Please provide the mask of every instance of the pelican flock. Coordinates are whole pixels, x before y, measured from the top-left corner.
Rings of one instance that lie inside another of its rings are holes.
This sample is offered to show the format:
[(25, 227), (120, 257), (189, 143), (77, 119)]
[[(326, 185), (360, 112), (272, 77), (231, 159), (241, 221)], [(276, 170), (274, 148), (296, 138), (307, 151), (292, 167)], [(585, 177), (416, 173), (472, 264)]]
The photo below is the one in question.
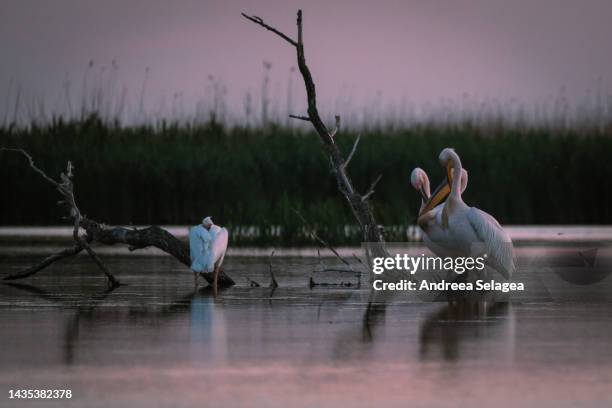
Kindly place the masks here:
[[(421, 206), (417, 223), (422, 230), (426, 246), (436, 255), (442, 257), (450, 256), (454, 257), (463, 256), (477, 257), (486, 255), (486, 263), (507, 279), (511, 278), (516, 268), (512, 240), (493, 216), (475, 207), (468, 206), (462, 199), (462, 194), (467, 187), (468, 179), (468, 173), (462, 166), (461, 161), (457, 153), (452, 148), (446, 148), (439, 154), (439, 162), (446, 169), (447, 179), (431, 194), (430, 185), (426, 172), (419, 168), (415, 168), (411, 175), (411, 184), (421, 195)], [(460, 177), (453, 177), (459, 173)]]

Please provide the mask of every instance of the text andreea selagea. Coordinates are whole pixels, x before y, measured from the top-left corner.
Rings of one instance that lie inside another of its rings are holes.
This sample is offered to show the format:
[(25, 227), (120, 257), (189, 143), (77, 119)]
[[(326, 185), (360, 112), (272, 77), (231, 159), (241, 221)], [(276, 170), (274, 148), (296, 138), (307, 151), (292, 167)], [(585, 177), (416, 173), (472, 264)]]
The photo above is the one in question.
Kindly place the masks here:
[(478, 280), (474, 282), (450, 282), (443, 280), (439, 282), (430, 282), (423, 280), (419, 282), (415, 281), (403, 280), (396, 282), (385, 282), (381, 280), (373, 280), (373, 288), (378, 291), (384, 290), (397, 291), (415, 291), (417, 290), (432, 291), (500, 291), (506, 293), (512, 291), (524, 291), (524, 283), (520, 282), (500, 282), (493, 280)]

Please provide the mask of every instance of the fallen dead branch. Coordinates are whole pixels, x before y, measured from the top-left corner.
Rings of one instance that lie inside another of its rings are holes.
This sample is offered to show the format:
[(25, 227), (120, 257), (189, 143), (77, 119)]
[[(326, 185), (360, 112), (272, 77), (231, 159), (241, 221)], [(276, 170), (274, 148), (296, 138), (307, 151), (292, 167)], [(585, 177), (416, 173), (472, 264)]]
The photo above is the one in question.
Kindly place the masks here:
[[(48, 257), (37, 264), (25, 269), (4, 277), (3, 280), (11, 280), (22, 279), (33, 275), (60, 260), (77, 255), (85, 250), (107, 278), (110, 287), (120, 286), (118, 279), (110, 272), (90, 245), (94, 242), (106, 245), (124, 244), (132, 251), (148, 247), (155, 247), (169, 254), (188, 267), (191, 265), (188, 244), (180, 240), (166, 230), (157, 226), (152, 226), (144, 228), (131, 228), (108, 226), (89, 218), (82, 214), (76, 203), (72, 179), (74, 174), (74, 168), (69, 160), (67, 164), (66, 171), (61, 173), (58, 181), (47, 175), (43, 170), (36, 166), (32, 157), (24, 149), (0, 147), (0, 152), (8, 152), (17, 153), (26, 158), (31, 169), (40, 175), (42, 179), (54, 186), (63, 199), (57, 203), (65, 208), (68, 215), (64, 218), (72, 224), (74, 245)], [(234, 281), (226, 274), (222, 270), (219, 275), (219, 287), (228, 287), (234, 285)], [(212, 273), (202, 273), (201, 275), (210, 283), (212, 283)]]

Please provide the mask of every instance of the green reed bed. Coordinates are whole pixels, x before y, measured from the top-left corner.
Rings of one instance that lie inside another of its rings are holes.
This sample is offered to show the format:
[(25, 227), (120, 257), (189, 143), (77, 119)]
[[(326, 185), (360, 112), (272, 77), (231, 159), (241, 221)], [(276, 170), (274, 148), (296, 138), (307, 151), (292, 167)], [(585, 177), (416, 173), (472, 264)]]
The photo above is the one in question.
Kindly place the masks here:
[[(68, 159), (76, 166), (76, 196), (83, 212), (96, 220), (113, 224), (195, 224), (205, 215), (213, 215), (217, 222), (233, 228), (233, 244), (297, 245), (311, 243), (295, 210), (316, 226), (320, 235), (337, 245), (359, 243), (359, 236), (353, 216), (336, 187), (318, 138), (310, 132), (294, 128), (272, 126), (262, 129), (235, 127), (227, 128), (215, 123), (182, 126), (160, 123), (155, 126), (125, 127), (106, 123), (93, 116), (85, 120), (66, 122), (59, 120), (47, 125), (22, 129), (0, 129), (0, 145), (23, 148), (30, 152), (39, 166), (52, 174), (59, 174)], [(442, 147), (451, 146), (457, 150), (469, 172), (469, 184), (464, 196), (466, 202), (490, 212), (505, 224), (607, 224), (612, 222), (612, 194), (608, 187), (612, 178), (612, 139), (607, 131), (593, 128), (557, 130), (506, 126), (479, 126), (463, 123), (458, 125), (419, 125), (403, 129), (371, 129), (361, 132), (361, 143), (348, 169), (355, 184), (363, 191), (381, 173), (382, 178), (373, 197), (375, 212), (380, 223), (388, 227), (388, 240), (406, 240), (404, 227), (414, 224), (420, 198), (409, 184), (410, 171), (417, 165), (430, 173), (434, 187), (444, 175), (436, 160)], [(0, 203), (0, 225), (61, 225), (62, 211), (55, 205), (58, 195), (31, 171), (20, 156), (3, 153), (0, 157), (2, 196)], [(353, 130), (340, 132), (336, 138), (347, 155), (358, 133)]]

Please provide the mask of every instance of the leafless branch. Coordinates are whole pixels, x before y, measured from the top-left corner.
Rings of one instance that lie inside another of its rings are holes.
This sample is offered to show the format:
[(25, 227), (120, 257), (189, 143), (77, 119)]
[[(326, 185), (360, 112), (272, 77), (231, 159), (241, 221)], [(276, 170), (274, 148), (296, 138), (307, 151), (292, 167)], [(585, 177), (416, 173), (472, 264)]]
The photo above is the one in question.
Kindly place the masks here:
[(82, 251), (84, 248), (77, 244), (71, 248), (67, 248), (58, 253), (52, 255), (46, 258), (42, 261), (35, 265), (10, 275), (4, 277), (3, 280), (13, 280), (25, 278), (31, 276), (55, 262), (62, 259), (72, 256), (76, 255)]
[(275, 249), (274, 251), (273, 249), (269, 257), (269, 271), (271, 279), (270, 287), (272, 288), (276, 288), (279, 286), (276, 280), (273, 272), (272, 263), (272, 259), (275, 253)]
[(25, 157), (28, 161), (30, 167), (44, 179), (56, 187), (60, 184), (50, 177), (46, 175), (46, 173), (36, 166), (33, 159), (25, 150), (18, 148), (12, 148), (0, 147), (0, 151), (13, 152), (19, 153)]
[(245, 13), (241, 13), (242, 16), (253, 22), (270, 31), (274, 33), (295, 47), (297, 47), (298, 43), (285, 34), (273, 27), (265, 23), (260, 17), (256, 16), (250, 16)]
[(95, 252), (89, 245), (86, 240), (79, 236), (78, 241), (85, 249), (90, 256), (106, 276), (109, 282), (111, 287), (115, 287), (120, 285), (119, 281), (112, 275)]
[[(339, 189), (350, 206), (361, 227), (364, 242), (384, 243), (384, 239), (370, 207), (368, 199), (371, 194), (362, 197), (354, 187), (346, 171), (345, 160), (334, 139), (335, 131), (330, 132), (322, 121), (317, 108), (316, 92), (314, 80), (305, 59), (303, 36), (302, 11), (298, 9), (297, 16), (297, 42), (279, 31), (263, 22), (261, 18), (247, 15), (242, 13), (243, 17), (277, 34), (286, 41), (295, 46), (296, 50), (298, 67), (303, 79), (307, 97), (308, 118), (322, 141), (330, 160)], [(336, 117), (336, 127), (339, 128), (339, 117)]]
[(340, 119), (341, 119), (339, 115), (336, 115), (335, 118), (335, 127), (330, 133), (330, 137), (333, 138), (335, 137), (340, 128)]
[[(293, 209), (293, 210), (305, 225), (308, 229), (308, 233), (313, 239), (317, 241), (322, 245), (329, 249), (336, 257), (346, 265), (350, 265), (348, 261), (341, 256), (331, 245), (321, 238), (316, 232), (314, 228), (310, 227), (307, 221), (297, 209)], [(319, 254), (319, 262), (320, 260), (320, 252)]]
[(315, 270), (312, 272), (317, 273), (331, 272), (344, 273), (350, 273), (354, 275), (357, 273), (354, 270), (350, 269), (344, 269), (336, 268), (330, 267), (332, 268), (326, 268)]
[(363, 263), (361, 259), (354, 253), (351, 255), (357, 260), (359, 264), (363, 265)]
[(306, 116), (293, 115), (291, 114), (288, 116), (291, 118), (310, 122), (310, 118)]
[(376, 186), (381, 179), (382, 178), (382, 174), (380, 174), (374, 181), (370, 186), (366, 194), (364, 196), (363, 194), (362, 200), (367, 200), (373, 193), (374, 195), (375, 190), (374, 190)]
[(74, 255), (85, 249), (107, 278), (110, 285), (114, 287), (120, 285), (119, 281), (113, 276), (101, 261), (95, 252), (89, 245), (86, 240), (81, 237), (79, 233), (80, 224), (82, 217), (74, 196), (72, 180), (73, 174), (73, 168), (72, 163), (68, 160), (66, 171), (61, 173), (59, 182), (48, 176), (43, 170), (36, 166), (33, 159), (25, 150), (16, 148), (7, 148), (1, 147), (0, 151), (15, 152), (20, 154), (25, 157), (28, 161), (29, 166), (45, 180), (54, 186), (63, 197), (60, 203), (67, 207), (69, 215), (67, 218), (73, 220), (73, 238), (75, 242), (75, 247), (61, 252), (42, 261), (42, 262), (36, 266), (46, 265), (36, 270), (36, 267), (30, 268), (28, 276), (42, 269), (46, 266), (60, 259)]
[[(46, 258), (38, 264), (3, 278), (7, 280), (14, 280), (31, 276), (57, 261), (78, 254), (84, 249), (106, 276), (112, 288), (121, 284), (107, 268), (96, 253), (89, 244), (95, 241), (106, 245), (125, 244), (132, 250), (153, 246), (173, 256), (187, 266), (191, 266), (188, 245), (160, 227), (154, 226), (141, 229), (108, 226), (99, 223), (82, 215), (76, 203), (72, 180), (74, 168), (70, 162), (67, 163), (66, 171), (61, 173), (59, 182), (50, 177), (42, 170), (35, 165), (33, 159), (25, 150), (0, 147), (0, 151), (17, 152), (27, 159), (30, 167), (46, 181), (53, 185), (63, 198), (57, 203), (66, 207), (68, 214), (67, 219), (72, 221), (74, 246)], [(234, 281), (221, 270), (219, 276), (219, 286), (226, 287), (234, 285)], [(202, 276), (210, 283), (212, 282), (212, 273), (202, 274)], [(81, 229), (85, 230), (85, 236), (80, 235)]]
[(352, 159), (354, 154), (355, 154), (358, 144), (359, 144), (361, 135), (358, 135), (349, 154), (349, 155), (343, 164), (343, 168), (346, 169)]

